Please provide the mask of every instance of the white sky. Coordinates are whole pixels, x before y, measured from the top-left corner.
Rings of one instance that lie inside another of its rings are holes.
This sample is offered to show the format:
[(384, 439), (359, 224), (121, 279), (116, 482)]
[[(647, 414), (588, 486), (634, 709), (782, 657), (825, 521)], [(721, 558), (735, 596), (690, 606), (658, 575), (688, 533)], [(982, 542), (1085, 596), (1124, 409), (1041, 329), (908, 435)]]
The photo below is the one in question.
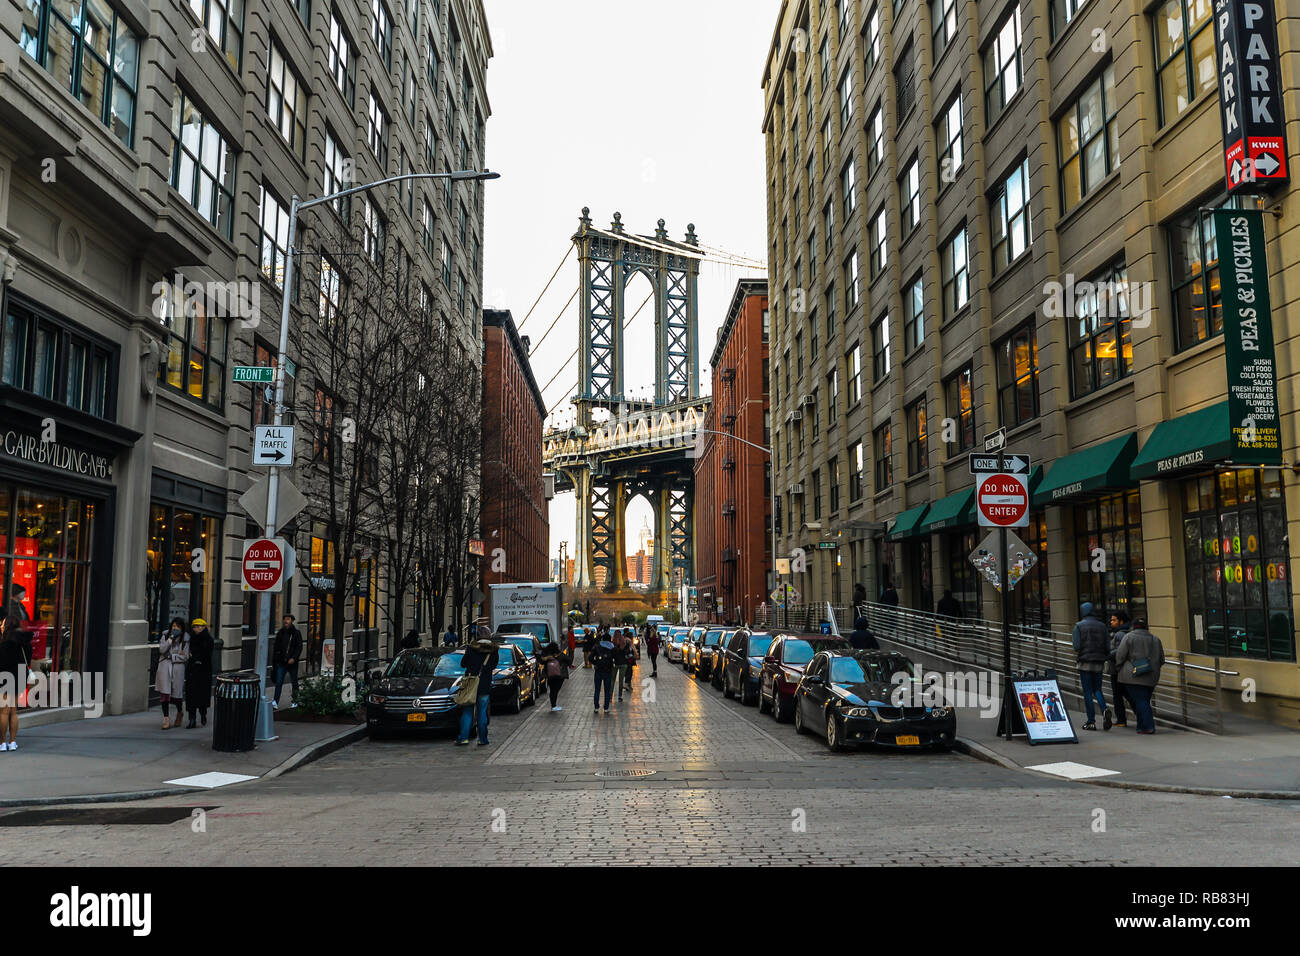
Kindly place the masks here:
[[(766, 236), (761, 77), (781, 0), (646, 0), (639, 4), (606, 0), (484, 0), (495, 52), (487, 75), (493, 114), (487, 125), (487, 165), (503, 177), (487, 184), (484, 307), (510, 309), (521, 323), (568, 248), (582, 208), (589, 205), (593, 223), (607, 229), (616, 210), (630, 233), (651, 235), (662, 217), (672, 238), (681, 240), (690, 221), (704, 244), (766, 262)], [(707, 262), (701, 266), (699, 289), (701, 389), (709, 392), (708, 360), (737, 279), (758, 274)], [(644, 362), (624, 362), (628, 395), (648, 392), (653, 385), (653, 312), (648, 305), (626, 332), (624, 351)], [(530, 358), (539, 386), (545, 386), (578, 343), (577, 299)], [(578, 286), (578, 266), (571, 257), (521, 331), (536, 344)], [(574, 503), (572, 494), (558, 497), (551, 506), (551, 555), (557, 556), (560, 541), (574, 541)], [(543, 393), (557, 419), (566, 416), (577, 381), (577, 359)], [(628, 546), (635, 553), (640, 528), (650, 515), (649, 505), (638, 498), (628, 508)], [(650, 289), (639, 276), (627, 289), (628, 309), (636, 309)]]

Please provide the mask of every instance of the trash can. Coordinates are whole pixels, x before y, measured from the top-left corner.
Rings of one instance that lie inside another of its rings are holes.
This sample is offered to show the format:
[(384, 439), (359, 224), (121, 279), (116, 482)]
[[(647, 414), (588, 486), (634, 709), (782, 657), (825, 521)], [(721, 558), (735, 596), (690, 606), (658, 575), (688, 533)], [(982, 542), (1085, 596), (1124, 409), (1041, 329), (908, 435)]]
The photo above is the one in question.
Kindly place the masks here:
[(242, 752), (254, 749), (257, 714), (261, 693), (260, 682), (255, 672), (244, 672), (217, 676), (214, 697), (213, 750), (223, 752)]

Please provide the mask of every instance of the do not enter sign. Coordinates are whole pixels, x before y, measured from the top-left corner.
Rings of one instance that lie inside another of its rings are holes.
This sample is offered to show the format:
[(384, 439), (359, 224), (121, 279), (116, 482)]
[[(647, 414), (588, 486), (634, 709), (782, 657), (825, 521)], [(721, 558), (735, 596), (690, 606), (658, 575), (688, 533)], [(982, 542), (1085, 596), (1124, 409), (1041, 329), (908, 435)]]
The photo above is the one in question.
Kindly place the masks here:
[(1001, 473), (977, 476), (977, 497), (978, 525), (992, 527), (1023, 527), (1028, 525), (1029, 498), (1027, 476)]
[(242, 575), (242, 590), (265, 593), (277, 593), (282, 590), (286, 572), (288, 545), (283, 539), (268, 539), (264, 538), (246, 541), (241, 565)]

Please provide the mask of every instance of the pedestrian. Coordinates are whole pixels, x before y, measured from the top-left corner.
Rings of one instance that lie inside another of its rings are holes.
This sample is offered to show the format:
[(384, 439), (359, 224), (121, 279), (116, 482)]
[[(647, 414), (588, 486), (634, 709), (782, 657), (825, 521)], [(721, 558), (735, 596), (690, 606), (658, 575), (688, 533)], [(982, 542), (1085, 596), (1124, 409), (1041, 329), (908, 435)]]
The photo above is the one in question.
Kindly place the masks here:
[(567, 664), (572, 666), (576, 655), (576, 638), (574, 626), (569, 624), (567, 630), (566, 638), (567, 644)]
[(478, 679), (475, 700), (461, 705), (459, 734), (456, 742), (457, 746), (468, 746), (472, 725), (476, 719), (478, 727), (478, 746), (489, 746), (488, 731), (493, 673), (499, 664), (499, 648), (490, 638), (478, 638), (463, 652), (462, 661), (467, 677)]
[(541, 651), (541, 659), (546, 677), (551, 703), (551, 713), (559, 712), (563, 709), (558, 703), (559, 692), (568, 676), (569, 662), (559, 646), (552, 642), (546, 645)]
[(196, 728), (196, 714), (201, 717), (202, 725), (206, 726), (211, 697), (215, 643), (206, 621), (200, 618), (192, 622), (189, 660), (186, 666), (185, 685), (185, 702), (189, 715), (187, 729)]
[(584, 656), (584, 669), (590, 669), (594, 666), (592, 658), (593, 652), (600, 640), (600, 630), (589, 625), (585, 629), (583, 646)]
[(29, 663), (20, 636), (23, 629), (21, 619), (15, 614), (9, 613), (0, 619), (0, 751), (16, 751), (18, 747), (16, 741), (18, 729), (18, 710), (19, 698), (25, 687), (26, 675), (19, 672), (25, 670)]
[[(180, 726), (183, 719), (186, 663), (189, 657), (190, 636), (183, 621), (174, 617), (167, 631), (159, 640), (159, 659), (155, 677), (156, 688), (160, 696), (163, 716), (163, 729)], [(174, 703), (176, 707), (176, 716), (174, 724), (170, 718), (170, 707)]]
[(892, 582), (886, 582), (882, 595), (882, 603), (891, 606), (899, 606), (899, 595)]
[(942, 597), (935, 607), (938, 614), (953, 618), (961, 618), (962, 614), (960, 602), (954, 597), (950, 589), (945, 589)]
[(615, 647), (612, 642), (602, 641), (596, 643), (587, 656), (589, 664), (594, 670), (594, 681), (593, 704), (595, 713), (601, 713), (601, 691), (603, 686), (604, 694), (604, 713), (609, 714), (614, 685), (614, 672), (616, 664)]
[(458, 642), (458, 638), (454, 626), (448, 623), (448, 627), (443, 635), (442, 642), (444, 646), (455, 646)]
[(628, 644), (625, 634), (622, 630), (616, 630), (611, 638), (614, 646), (614, 673), (617, 690), (617, 701), (622, 702), (625, 681)]
[(1112, 713), (1106, 705), (1103, 690), (1103, 672), (1110, 655), (1109, 644), (1109, 633), (1097, 610), (1091, 602), (1083, 602), (1080, 608), (1081, 620), (1073, 627), (1072, 644), (1075, 652), (1084, 699), (1087, 719), (1083, 726), (1084, 730), (1096, 730), (1094, 700), (1103, 713), (1103, 729), (1108, 730), (1112, 727)]
[(855, 606), (867, 603), (867, 594), (865, 586), (860, 582), (854, 584), (853, 593), (853, 602)]
[(873, 634), (869, 629), (867, 617), (858, 617), (855, 623), (855, 627), (850, 636), (849, 641), (855, 650), (880, 650), (879, 645)]
[(274, 643), (272, 662), (274, 666), (275, 690), (272, 705), (274, 709), (278, 709), (283, 685), (286, 677), (291, 680), (293, 700), (289, 703), (291, 709), (295, 704), (298, 688), (297, 674), (298, 662), (301, 656), (302, 642), (301, 632), (296, 628), (294, 614), (285, 614), (282, 620), (282, 627), (277, 631)]
[(415, 629), (411, 629), (406, 635), (401, 642), (400, 649), (414, 649), (419, 647), (421, 643), (421, 639), (419, 634)]
[(1126, 687), (1135, 712), (1138, 734), (1153, 734), (1155, 730), (1151, 701), (1165, 658), (1163, 646), (1159, 639), (1148, 630), (1146, 619), (1139, 618), (1134, 620), (1132, 628), (1122, 639), (1115, 653), (1119, 681)]
[(660, 640), (657, 628), (652, 625), (647, 628), (645, 640), (645, 644), (652, 666), (651, 678), (657, 678), (657, 659), (660, 648)]
[(1115, 717), (1114, 726), (1127, 727), (1126, 698), (1131, 706), (1132, 701), (1128, 694), (1127, 686), (1118, 681), (1118, 668), (1115, 662), (1115, 653), (1123, 639), (1131, 629), (1129, 614), (1123, 610), (1118, 610), (1110, 615), (1110, 651), (1109, 666)]
[(626, 684), (627, 692), (631, 695), (634, 684), (634, 670), (638, 661), (638, 651), (633, 628), (625, 628), (624, 633), (626, 662), (624, 666), (624, 674), (620, 675), (620, 700), (623, 685)]

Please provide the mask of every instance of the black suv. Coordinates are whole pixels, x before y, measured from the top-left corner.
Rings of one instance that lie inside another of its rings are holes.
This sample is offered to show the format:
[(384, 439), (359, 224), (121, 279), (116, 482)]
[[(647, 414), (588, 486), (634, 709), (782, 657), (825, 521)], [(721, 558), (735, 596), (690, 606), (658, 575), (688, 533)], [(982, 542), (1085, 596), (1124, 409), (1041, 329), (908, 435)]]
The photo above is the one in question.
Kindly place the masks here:
[(723, 661), (723, 674), (722, 679), (724, 696), (730, 698), (738, 696), (744, 705), (754, 705), (758, 699), (759, 682), (765, 657), (775, 636), (766, 632), (752, 632), (746, 629), (739, 629), (728, 642)]

